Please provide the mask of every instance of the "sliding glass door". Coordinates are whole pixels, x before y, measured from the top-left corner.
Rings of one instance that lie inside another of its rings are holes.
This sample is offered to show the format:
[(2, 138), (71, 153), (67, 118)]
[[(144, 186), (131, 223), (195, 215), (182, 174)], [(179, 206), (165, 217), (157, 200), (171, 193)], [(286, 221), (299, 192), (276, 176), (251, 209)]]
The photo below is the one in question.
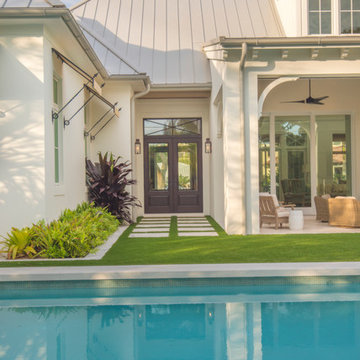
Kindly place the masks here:
[(338, 196), (348, 196), (352, 194), (351, 173), (351, 125), (350, 116), (345, 115), (316, 116), (317, 142), (317, 191), (318, 195), (329, 194), (333, 197)]
[(312, 206), (312, 198), (316, 195), (330, 194), (330, 196), (342, 196), (351, 195), (351, 120), (349, 115), (331, 115), (277, 116), (260, 117), (259, 124), (259, 192), (270, 192), (276, 195), (281, 202), (294, 204), (298, 207), (308, 208)]

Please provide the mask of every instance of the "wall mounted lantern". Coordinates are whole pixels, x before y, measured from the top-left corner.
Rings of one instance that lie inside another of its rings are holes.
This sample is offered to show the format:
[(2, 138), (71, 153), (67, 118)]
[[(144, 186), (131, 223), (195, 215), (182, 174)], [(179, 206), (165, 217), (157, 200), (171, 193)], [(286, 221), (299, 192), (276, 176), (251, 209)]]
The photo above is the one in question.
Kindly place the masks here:
[(209, 153), (208, 154), (212, 153), (212, 144), (210, 140), (210, 138), (206, 138), (205, 145), (205, 153)]
[(141, 144), (139, 139), (136, 139), (135, 144), (135, 154), (141, 154)]

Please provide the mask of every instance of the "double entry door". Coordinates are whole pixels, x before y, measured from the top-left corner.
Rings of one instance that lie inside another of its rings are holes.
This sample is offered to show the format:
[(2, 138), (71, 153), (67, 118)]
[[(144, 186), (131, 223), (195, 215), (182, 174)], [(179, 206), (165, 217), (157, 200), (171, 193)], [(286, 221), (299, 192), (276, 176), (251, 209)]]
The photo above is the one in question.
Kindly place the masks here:
[(193, 212), (202, 212), (203, 208), (202, 183), (201, 140), (201, 136), (144, 136), (144, 155), (145, 213), (170, 213)]

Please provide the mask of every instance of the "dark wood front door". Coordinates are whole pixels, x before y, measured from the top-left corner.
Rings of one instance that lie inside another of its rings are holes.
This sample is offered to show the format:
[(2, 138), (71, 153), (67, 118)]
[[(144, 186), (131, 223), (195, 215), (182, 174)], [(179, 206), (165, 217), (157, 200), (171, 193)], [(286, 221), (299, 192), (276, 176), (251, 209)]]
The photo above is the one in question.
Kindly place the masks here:
[(193, 135), (189, 136), (185, 135), (180, 135), (144, 136), (144, 163), (145, 197), (145, 213), (171, 213), (194, 212), (202, 212), (203, 208), (202, 183), (202, 149), (201, 134), (197, 136)]

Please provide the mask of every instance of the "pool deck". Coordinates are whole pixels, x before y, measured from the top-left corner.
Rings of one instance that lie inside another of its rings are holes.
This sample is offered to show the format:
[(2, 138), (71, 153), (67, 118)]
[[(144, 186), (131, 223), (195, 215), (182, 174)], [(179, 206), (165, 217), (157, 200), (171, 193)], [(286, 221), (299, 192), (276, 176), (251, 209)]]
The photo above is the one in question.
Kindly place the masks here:
[(126, 279), (170, 279), (193, 278), (225, 278), (244, 277), (248, 278), (255, 277), (286, 277), (329, 276), (360, 276), (360, 262), (331, 262), (303, 263), (261, 263), (239, 264), (199, 264), (177, 265), (147, 265), (125, 266), (101, 266), (81, 267), (77, 266), (57, 267), (37, 267), (3, 268), (0, 271), (0, 282), (21, 281), (52, 281), (75, 280), (103, 280)]

